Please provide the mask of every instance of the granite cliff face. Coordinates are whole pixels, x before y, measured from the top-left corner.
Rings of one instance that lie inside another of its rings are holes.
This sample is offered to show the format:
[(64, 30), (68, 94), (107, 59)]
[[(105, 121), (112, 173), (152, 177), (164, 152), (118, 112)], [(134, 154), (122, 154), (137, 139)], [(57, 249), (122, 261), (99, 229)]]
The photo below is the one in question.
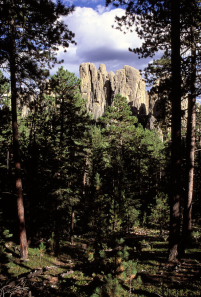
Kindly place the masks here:
[(146, 89), (146, 85), (144, 80), (138, 70), (130, 66), (124, 66), (124, 68), (117, 71), (116, 73), (112, 72), (108, 73), (105, 65), (101, 64), (99, 69), (92, 63), (84, 63), (80, 65), (81, 90), (82, 96), (87, 102), (87, 107), (88, 111), (92, 113), (96, 119), (103, 115), (107, 106), (112, 104), (113, 99), (117, 94), (121, 94), (123, 96), (127, 98), (128, 102), (132, 107), (135, 114), (148, 115), (150, 111), (149, 98)]

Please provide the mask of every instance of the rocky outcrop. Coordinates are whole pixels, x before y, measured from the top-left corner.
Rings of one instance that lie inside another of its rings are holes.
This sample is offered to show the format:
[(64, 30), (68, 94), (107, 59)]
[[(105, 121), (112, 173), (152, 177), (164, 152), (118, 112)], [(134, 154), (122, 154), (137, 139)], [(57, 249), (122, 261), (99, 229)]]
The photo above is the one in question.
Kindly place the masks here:
[(132, 67), (127, 65), (122, 69), (117, 71), (116, 73), (112, 72), (108, 73), (105, 65), (101, 64), (99, 69), (92, 63), (83, 63), (80, 66), (81, 89), (82, 97), (86, 99), (88, 111), (92, 113), (95, 119), (103, 115), (107, 106), (112, 104), (113, 99), (117, 94), (121, 94), (123, 96), (127, 98), (128, 102), (132, 107), (135, 114), (147, 115), (150, 111), (149, 102), (149, 98), (146, 89), (146, 85), (144, 80), (138, 70)]

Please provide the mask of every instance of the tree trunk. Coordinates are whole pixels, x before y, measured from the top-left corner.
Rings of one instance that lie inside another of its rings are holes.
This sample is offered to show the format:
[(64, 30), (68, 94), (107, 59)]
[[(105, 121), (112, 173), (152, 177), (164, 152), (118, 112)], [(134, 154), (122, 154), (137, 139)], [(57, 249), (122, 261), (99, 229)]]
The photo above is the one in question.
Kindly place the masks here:
[(75, 219), (75, 211), (73, 207), (72, 206), (71, 215), (71, 221), (70, 236), (71, 244), (74, 244), (74, 233)]
[(60, 129), (61, 127), (60, 136), (60, 144), (61, 152), (63, 152), (63, 148), (64, 132), (64, 96), (62, 93), (62, 96), (60, 104), (60, 115), (61, 125)]
[(174, 262), (178, 261), (178, 254), (180, 238), (180, 232), (181, 216), (180, 212), (181, 190), (181, 68), (180, 45), (180, 1), (171, 0), (171, 5), (171, 69), (172, 78), (171, 76), (172, 85), (171, 96), (172, 108), (172, 112), (171, 149), (171, 182), (170, 205), (170, 224), (169, 247), (169, 261)]
[(12, 121), (13, 143), (13, 154), (15, 166), (15, 177), (16, 185), (17, 201), (17, 205), (19, 224), (20, 251), (20, 255), (22, 260), (26, 260), (28, 257), (28, 246), (26, 233), (25, 222), (24, 207), (23, 190), (22, 186), (21, 167), (20, 151), (19, 144), (19, 137), (17, 117), (17, 98), (16, 75), (16, 62), (15, 39), (15, 30), (14, 21), (11, 21), (11, 31), (10, 54), (10, 66), (11, 88), (11, 95), (12, 117)]
[(193, 26), (191, 29), (191, 77), (190, 94), (188, 98), (188, 116), (187, 123), (186, 146), (186, 183), (187, 187), (184, 204), (183, 226), (182, 235), (182, 244), (181, 251), (182, 255), (185, 251), (185, 248), (190, 244), (192, 228), (192, 203), (193, 199), (194, 177), (194, 172), (195, 150), (195, 141), (196, 119), (196, 85), (195, 87), (196, 81), (196, 53), (195, 34), (195, 29)]

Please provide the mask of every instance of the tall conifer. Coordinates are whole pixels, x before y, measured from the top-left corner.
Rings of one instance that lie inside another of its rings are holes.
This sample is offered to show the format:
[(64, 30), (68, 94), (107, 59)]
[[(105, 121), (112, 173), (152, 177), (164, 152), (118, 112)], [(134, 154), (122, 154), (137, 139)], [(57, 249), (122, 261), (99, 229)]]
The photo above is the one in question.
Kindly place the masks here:
[[(142, 47), (131, 50), (143, 57), (153, 56), (159, 50), (163, 50), (166, 57), (171, 57), (171, 84), (170, 99), (172, 108), (171, 113), (172, 117), (171, 122), (172, 133), (171, 134), (171, 161), (172, 165), (171, 178), (173, 187), (170, 194), (171, 208), (170, 233), (170, 238), (169, 261), (177, 261), (179, 256), (180, 230), (181, 221), (180, 204), (182, 199), (181, 168), (181, 110), (182, 84), (181, 79), (182, 69), (181, 65), (185, 66), (185, 58), (182, 65), (182, 52), (185, 54), (188, 49), (185, 42), (191, 34), (187, 34), (195, 24), (199, 26), (200, 12), (200, 1), (194, 0), (190, 1), (184, 0), (176, 1), (172, 0), (162, 1), (152, 1), (136, 0), (132, 1), (116, 0), (107, 0), (106, 4), (112, 3), (117, 6), (123, 5), (126, 10), (124, 16), (115, 18), (120, 29), (125, 30), (129, 30), (135, 23), (137, 33), (143, 40)], [(193, 25), (192, 11), (197, 20)], [(188, 162), (192, 168), (192, 156)], [(192, 55), (191, 66), (192, 68), (194, 59)], [(185, 210), (184, 217), (188, 214)], [(191, 146), (193, 139), (191, 135)], [(187, 88), (186, 93), (190, 90)], [(192, 89), (194, 88), (192, 84)], [(188, 157), (190, 156), (190, 151)]]
[(59, 17), (68, 15), (74, 8), (67, 8), (58, 0), (57, 2), (46, 0), (41, 1), (37, 0), (3, 0), (0, 4), (0, 65), (8, 70), (10, 74), (11, 92), (12, 119), (13, 139), (13, 156), (15, 165), (16, 179), (17, 204), (20, 229), (20, 233), (21, 259), (27, 259), (28, 255), (28, 249), (25, 222), (23, 194), (22, 179), (22, 173), (20, 153), (19, 135), (18, 126), (17, 108), (19, 100), (19, 93), (22, 88), (24, 92), (30, 91), (34, 81), (42, 77), (44, 73), (42, 69), (46, 65), (50, 66), (57, 61), (55, 54), (59, 46), (68, 47), (69, 43), (73, 41), (73, 34)]

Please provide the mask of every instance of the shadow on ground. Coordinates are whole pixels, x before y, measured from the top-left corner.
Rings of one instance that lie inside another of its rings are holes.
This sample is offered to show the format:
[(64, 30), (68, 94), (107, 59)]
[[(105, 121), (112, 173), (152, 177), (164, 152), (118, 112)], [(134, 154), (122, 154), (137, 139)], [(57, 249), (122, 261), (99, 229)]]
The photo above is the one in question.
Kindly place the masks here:
[[(95, 288), (102, 285), (102, 281), (99, 277), (92, 275), (94, 271), (102, 269), (109, 269), (94, 262), (88, 260), (87, 247), (75, 243), (74, 245), (66, 244), (56, 262), (49, 263), (48, 266), (33, 270), (24, 262), (20, 262), (15, 255), (13, 255), (15, 264), (28, 269), (29, 271), (16, 277), (9, 273), (7, 266), (9, 260), (5, 253), (2, 257), (0, 280), (0, 297), (14, 296), (31, 297), (44, 297), (48, 296), (55, 297), (90, 297), (94, 291)], [(193, 297), (200, 296), (201, 282), (200, 283), (201, 271), (201, 253), (198, 248), (193, 250), (189, 250), (185, 257), (180, 263), (174, 264), (167, 263), (167, 243), (162, 241), (158, 236), (133, 235), (125, 237), (125, 243), (130, 249), (130, 258), (138, 263), (138, 270), (132, 290), (132, 296), (147, 297), (175, 297), (191, 296)]]

